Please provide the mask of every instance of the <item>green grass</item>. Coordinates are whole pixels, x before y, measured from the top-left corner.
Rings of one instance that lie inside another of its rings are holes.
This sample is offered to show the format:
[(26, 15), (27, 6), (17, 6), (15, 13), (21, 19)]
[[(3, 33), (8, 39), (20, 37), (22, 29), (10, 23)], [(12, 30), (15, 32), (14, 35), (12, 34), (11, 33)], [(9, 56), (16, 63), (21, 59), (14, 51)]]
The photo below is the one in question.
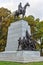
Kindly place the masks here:
[(0, 65), (43, 65), (43, 62), (35, 62), (23, 63), (12, 62), (8, 62), (0, 61)]

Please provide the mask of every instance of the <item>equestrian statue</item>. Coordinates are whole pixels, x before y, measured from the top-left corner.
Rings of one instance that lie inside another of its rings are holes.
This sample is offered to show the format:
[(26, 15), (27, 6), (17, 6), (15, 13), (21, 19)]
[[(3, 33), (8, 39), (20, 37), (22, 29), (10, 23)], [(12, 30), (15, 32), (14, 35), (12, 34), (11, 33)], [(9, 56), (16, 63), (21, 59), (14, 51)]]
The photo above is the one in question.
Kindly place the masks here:
[(26, 7), (31, 5), (28, 3), (26, 3), (24, 7), (22, 7), (22, 3), (20, 1), (20, 4), (18, 6), (18, 10), (16, 10), (14, 16), (17, 17), (22, 14), (22, 16), (23, 18), (26, 12)]

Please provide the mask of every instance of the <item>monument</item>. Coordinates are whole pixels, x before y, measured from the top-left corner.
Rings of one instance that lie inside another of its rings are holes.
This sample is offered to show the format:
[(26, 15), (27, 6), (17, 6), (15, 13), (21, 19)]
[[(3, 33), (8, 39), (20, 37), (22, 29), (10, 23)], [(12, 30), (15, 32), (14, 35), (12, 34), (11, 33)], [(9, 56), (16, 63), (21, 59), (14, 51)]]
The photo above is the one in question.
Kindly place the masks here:
[[(34, 40), (30, 37), (31, 35), (31, 31), (30, 27), (27, 22), (28, 21), (20, 20), (18, 21), (17, 21), (13, 23), (12, 22), (8, 29), (7, 43), (5, 50), (5, 51), (0, 53), (0, 60), (3, 61), (4, 60), (5, 61), (9, 61), (22, 62), (29, 62), (38, 61), (42, 61), (43, 59), (43, 57), (40, 57), (40, 52), (39, 51), (35, 51), (35, 41), (32, 41)], [(26, 11), (26, 7), (31, 5), (28, 4), (28, 3), (23, 7), (25, 8), (21, 8), (18, 12), (18, 9), (15, 13), (15, 16), (20, 16), (18, 15), (23, 14), (23, 18), (24, 16)], [(22, 41), (21, 42), (21, 40), (22, 40)], [(18, 44), (19, 44), (19, 45), (18, 46)]]

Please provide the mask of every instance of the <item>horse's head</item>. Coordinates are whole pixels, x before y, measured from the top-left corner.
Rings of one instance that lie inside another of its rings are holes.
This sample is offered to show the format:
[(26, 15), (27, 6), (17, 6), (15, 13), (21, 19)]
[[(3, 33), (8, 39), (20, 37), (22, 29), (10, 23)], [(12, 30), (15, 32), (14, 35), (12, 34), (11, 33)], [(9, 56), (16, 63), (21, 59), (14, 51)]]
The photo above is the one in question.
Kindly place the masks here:
[(28, 6), (30, 6), (30, 4), (28, 3), (25, 4)]
[(31, 4), (27, 3), (26, 4), (24, 7), (25, 10), (27, 6), (31, 6), (29, 5)]

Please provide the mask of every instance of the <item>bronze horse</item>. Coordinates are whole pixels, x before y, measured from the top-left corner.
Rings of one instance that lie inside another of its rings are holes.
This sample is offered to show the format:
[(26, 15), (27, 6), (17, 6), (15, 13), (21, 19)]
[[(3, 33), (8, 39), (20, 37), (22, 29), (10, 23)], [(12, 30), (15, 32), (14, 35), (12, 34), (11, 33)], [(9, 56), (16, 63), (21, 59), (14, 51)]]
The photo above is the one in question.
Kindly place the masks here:
[(28, 4), (30, 3), (25, 3), (27, 4), (23, 7), (22, 8), (20, 12), (17, 10), (15, 12), (14, 16), (17, 17), (22, 14), (23, 18), (24, 16), (26, 11), (26, 7), (31, 5)]

